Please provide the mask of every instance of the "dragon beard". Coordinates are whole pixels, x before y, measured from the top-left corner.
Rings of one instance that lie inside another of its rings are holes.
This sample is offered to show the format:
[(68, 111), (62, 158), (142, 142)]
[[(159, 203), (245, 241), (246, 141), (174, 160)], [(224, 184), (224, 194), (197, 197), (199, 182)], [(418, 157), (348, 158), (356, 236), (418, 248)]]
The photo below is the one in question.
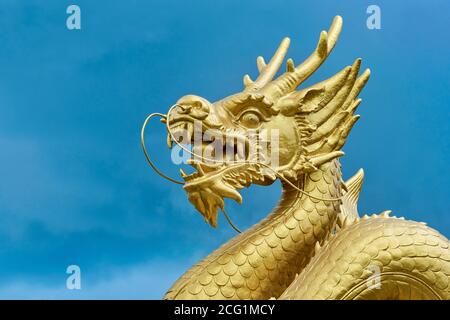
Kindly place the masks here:
[(259, 164), (255, 163), (224, 164), (219, 168), (208, 172), (208, 166), (204, 163), (191, 161), (191, 163), (198, 171), (188, 176), (183, 177), (186, 182), (184, 188), (188, 195), (189, 200), (202, 215), (206, 221), (213, 227), (217, 226), (218, 209), (224, 210), (224, 199), (227, 198), (234, 200), (241, 205), (242, 197), (238, 191), (239, 190), (249, 186), (254, 183), (261, 184), (271, 184), (276, 178), (274, 174), (269, 172)]

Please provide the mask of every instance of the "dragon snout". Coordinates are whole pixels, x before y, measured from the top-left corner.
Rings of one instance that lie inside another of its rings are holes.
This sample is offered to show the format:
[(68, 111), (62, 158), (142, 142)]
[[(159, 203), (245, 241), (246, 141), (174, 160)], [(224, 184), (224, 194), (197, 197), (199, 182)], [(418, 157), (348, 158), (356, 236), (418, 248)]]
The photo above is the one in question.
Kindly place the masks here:
[(205, 99), (198, 96), (192, 95), (188, 95), (183, 97), (177, 101), (177, 106), (174, 110), (173, 115), (173, 121), (177, 121), (179, 119), (184, 119), (188, 117), (194, 120), (203, 120), (207, 118), (210, 113), (210, 103)]

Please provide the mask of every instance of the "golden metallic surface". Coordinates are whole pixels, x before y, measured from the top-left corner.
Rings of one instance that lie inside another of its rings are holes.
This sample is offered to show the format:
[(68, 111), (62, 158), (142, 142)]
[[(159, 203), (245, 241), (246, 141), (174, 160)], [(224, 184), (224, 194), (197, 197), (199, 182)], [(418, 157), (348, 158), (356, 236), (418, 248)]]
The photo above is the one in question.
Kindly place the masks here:
[(203, 98), (191, 95), (183, 97), (171, 108), (165, 118), (168, 131), (168, 147), (179, 143), (175, 134), (182, 129), (188, 132), (188, 140), (193, 141), (194, 121), (202, 120), (201, 131), (217, 130), (227, 137), (245, 140), (245, 132), (251, 129), (261, 129), (279, 132), (278, 165), (269, 167), (259, 159), (249, 156), (243, 161), (236, 156), (228, 162), (212, 162), (197, 150), (191, 151), (194, 156), (190, 163), (197, 171), (189, 176), (181, 173), (189, 200), (211, 226), (216, 227), (218, 210), (224, 210), (224, 197), (242, 202), (239, 190), (252, 184), (269, 185), (278, 178), (282, 181), (283, 191), (279, 203), (266, 218), (224, 244), (190, 269), (168, 290), (164, 299), (446, 299), (450, 299), (450, 255), (449, 240), (424, 224), (390, 216), (389, 210), (378, 215), (358, 217), (357, 202), (364, 174), (362, 169), (344, 184), (338, 159), (343, 155), (342, 148), (352, 127), (359, 117), (353, 114), (361, 101), (358, 95), (368, 80), (371, 71), (365, 70), (359, 77), (360, 59), (328, 79), (309, 87), (296, 90), (326, 59), (335, 45), (342, 27), (342, 19), (336, 16), (328, 32), (322, 31), (316, 49), (304, 62), (296, 66), (292, 59), (287, 60), (286, 71), (276, 78), (291, 41), (286, 37), (268, 63), (261, 57), (257, 58), (259, 76), (254, 80), (245, 75), (243, 91), (213, 103)]

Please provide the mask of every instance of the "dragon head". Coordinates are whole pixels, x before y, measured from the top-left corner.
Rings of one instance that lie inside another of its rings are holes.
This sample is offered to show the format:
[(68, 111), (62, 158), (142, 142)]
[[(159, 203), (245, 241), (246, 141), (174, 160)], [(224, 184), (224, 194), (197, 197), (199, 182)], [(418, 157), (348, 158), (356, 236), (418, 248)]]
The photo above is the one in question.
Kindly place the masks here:
[(187, 162), (197, 170), (189, 176), (181, 170), (189, 200), (212, 226), (216, 226), (218, 209), (224, 207), (224, 198), (231, 198), (240, 203), (242, 199), (238, 190), (255, 183), (265, 185), (271, 184), (278, 178), (295, 181), (304, 174), (318, 169), (320, 165), (343, 155), (341, 150), (352, 127), (359, 117), (354, 113), (361, 100), (356, 98), (368, 80), (370, 72), (366, 70), (359, 78), (360, 59), (328, 79), (304, 89), (296, 90), (326, 59), (336, 44), (342, 25), (342, 19), (338, 16), (334, 20), (328, 32), (322, 31), (316, 49), (304, 62), (296, 66), (291, 58), (287, 60), (286, 71), (276, 78), (275, 77), (283, 62), (290, 43), (289, 37), (283, 40), (272, 58), (267, 64), (261, 56), (256, 59), (259, 75), (253, 82), (248, 75), (243, 76), (244, 90), (238, 93), (213, 103), (199, 96), (187, 95), (178, 100), (167, 114), (168, 144), (171, 149), (174, 141), (179, 145), (191, 145), (190, 151), (192, 156)]

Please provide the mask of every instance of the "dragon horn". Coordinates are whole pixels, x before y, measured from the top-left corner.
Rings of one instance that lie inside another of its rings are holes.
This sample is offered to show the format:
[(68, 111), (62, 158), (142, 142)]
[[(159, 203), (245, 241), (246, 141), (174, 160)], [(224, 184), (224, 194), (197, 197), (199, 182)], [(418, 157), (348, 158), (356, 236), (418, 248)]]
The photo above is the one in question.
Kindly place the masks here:
[(255, 81), (252, 81), (248, 75), (244, 75), (244, 81), (245, 91), (256, 91), (260, 89), (270, 82), (273, 78), (280, 68), (282, 64), (288, 50), (290, 43), (290, 39), (287, 37), (282, 40), (277, 50), (268, 64), (265, 63), (263, 57), (259, 56), (257, 59), (257, 66), (260, 73), (258, 77)]
[(321, 32), (316, 50), (302, 63), (292, 70), (292, 67), (288, 68), (288, 71), (283, 74), (275, 80), (269, 83), (262, 89), (262, 93), (270, 97), (275, 101), (279, 98), (294, 90), (313, 73), (315, 72), (326, 59), (334, 47), (336, 43), (342, 28), (342, 18), (336, 15), (328, 32), (324, 31)]

